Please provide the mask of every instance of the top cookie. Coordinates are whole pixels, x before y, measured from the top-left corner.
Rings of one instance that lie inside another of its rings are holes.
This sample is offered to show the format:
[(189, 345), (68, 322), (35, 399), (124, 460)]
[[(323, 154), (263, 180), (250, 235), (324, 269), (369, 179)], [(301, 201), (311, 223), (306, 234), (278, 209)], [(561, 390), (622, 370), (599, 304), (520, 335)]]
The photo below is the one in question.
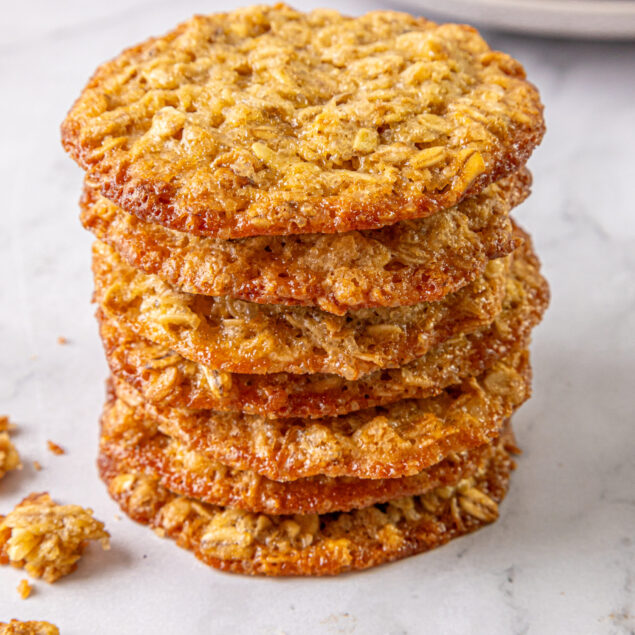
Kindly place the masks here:
[(251, 7), (229, 13), (195, 17), (167, 35), (133, 47), (98, 69), (62, 124), (63, 144), (105, 196), (143, 219), (195, 234), (227, 238), (270, 234), (326, 233), (377, 228), (407, 219), (422, 217), (449, 206), (523, 165), (545, 130), (538, 91), (526, 81), (522, 66), (507, 55), (491, 50), (473, 28), (451, 24), (441, 25), (401, 13), (382, 11), (351, 19), (326, 9), (303, 14), (284, 5)]

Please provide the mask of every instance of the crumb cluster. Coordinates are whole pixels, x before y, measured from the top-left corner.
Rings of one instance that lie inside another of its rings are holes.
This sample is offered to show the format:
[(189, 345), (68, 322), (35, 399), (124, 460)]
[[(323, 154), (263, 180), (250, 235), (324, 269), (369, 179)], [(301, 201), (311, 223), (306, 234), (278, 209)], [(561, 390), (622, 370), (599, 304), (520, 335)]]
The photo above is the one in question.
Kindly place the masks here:
[(0, 418), (0, 479), (9, 471), (23, 468), (18, 451), (10, 438), (9, 434), (14, 428), (7, 416), (3, 415)]
[(94, 540), (99, 541), (104, 549), (109, 549), (109, 534), (105, 531), (103, 523), (94, 518), (91, 510), (75, 505), (60, 505), (54, 502), (47, 493), (32, 493), (5, 516), (0, 516), (0, 564), (10, 564), (19, 568), (23, 568), (32, 576), (52, 583), (74, 570), (89, 541)]

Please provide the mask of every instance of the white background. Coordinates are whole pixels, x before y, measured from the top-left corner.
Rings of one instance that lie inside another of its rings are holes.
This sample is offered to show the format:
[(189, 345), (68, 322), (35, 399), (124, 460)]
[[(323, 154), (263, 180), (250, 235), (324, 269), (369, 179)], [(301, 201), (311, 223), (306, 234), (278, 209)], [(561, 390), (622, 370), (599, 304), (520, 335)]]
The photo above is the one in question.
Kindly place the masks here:
[[(552, 305), (534, 339), (535, 396), (516, 417), (517, 436), (524, 451), (499, 523), (436, 551), (364, 573), (323, 580), (252, 579), (219, 573), (198, 563), (192, 555), (117, 514), (95, 472), (97, 428), (106, 371), (90, 304), (89, 237), (79, 226), (77, 204), (83, 175), (60, 148), (58, 125), (96, 65), (132, 43), (163, 32), (193, 13), (231, 8), (216, 2), (113, 0), (98, 3), (79, 0), (16, 2), (1, 0), (0, 11), (0, 408), (20, 426), (15, 438), (26, 468), (0, 481), (0, 512), (5, 512), (30, 491), (49, 490), (56, 500), (91, 506), (112, 533), (112, 551), (104, 553), (92, 546), (74, 574), (52, 586), (37, 581), (34, 596), (23, 602), (14, 589), (24, 574), (9, 568), (0, 568), (0, 618), (47, 619), (59, 625), (63, 634), (298, 633), (486, 633), (490, 635), (532, 633), (634, 633), (635, 576), (635, 281), (635, 45), (547, 40), (487, 33), (492, 45), (517, 56), (542, 91), (549, 132), (530, 163), (535, 178), (534, 195), (515, 215), (532, 233), (553, 291)], [(67, 448), (66, 456), (56, 457), (45, 449), (49, 437)], [(336, 3), (343, 12), (360, 13), (362, 4)], [(71, 340), (65, 347), (56, 343), (60, 334)], [(44, 471), (34, 472), (32, 460), (41, 461)]]

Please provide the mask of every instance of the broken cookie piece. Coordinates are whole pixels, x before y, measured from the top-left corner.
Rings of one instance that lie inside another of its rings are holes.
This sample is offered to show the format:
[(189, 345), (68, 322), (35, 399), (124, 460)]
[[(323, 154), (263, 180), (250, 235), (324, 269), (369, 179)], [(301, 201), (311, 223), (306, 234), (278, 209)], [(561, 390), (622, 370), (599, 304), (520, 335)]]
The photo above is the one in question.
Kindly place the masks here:
[(16, 469), (21, 469), (22, 465), (20, 459), (19, 453), (11, 441), (7, 432), (0, 432), (0, 478), (2, 478), (8, 471)]
[(52, 500), (48, 493), (32, 493), (20, 503), (6, 516), (0, 516), (0, 564), (11, 564), (19, 568), (23, 568), (31, 575), (52, 583), (73, 571), (89, 540), (99, 540), (105, 550), (109, 548), (109, 534), (105, 531), (103, 523), (92, 517), (92, 510), (75, 505), (59, 505)]
[(24, 622), (14, 619), (13, 619), (8, 623), (0, 622), (0, 635), (59, 635), (59, 631), (58, 627), (48, 622), (42, 621), (28, 621)]
[(8, 471), (22, 468), (19, 453), (10, 439), (9, 434), (16, 427), (10, 421), (8, 416), (4, 415), (0, 415), (0, 480)]
[(13, 429), (14, 428), (13, 424), (11, 424), (8, 416), (4, 415), (0, 415), (0, 432), (7, 432)]

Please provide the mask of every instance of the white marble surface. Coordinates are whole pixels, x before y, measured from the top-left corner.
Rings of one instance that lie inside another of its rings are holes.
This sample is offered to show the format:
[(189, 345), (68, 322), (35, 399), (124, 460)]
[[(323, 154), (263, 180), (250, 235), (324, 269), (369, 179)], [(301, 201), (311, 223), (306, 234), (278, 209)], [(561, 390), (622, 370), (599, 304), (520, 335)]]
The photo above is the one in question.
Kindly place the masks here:
[[(209, 570), (187, 553), (127, 520), (116, 520), (117, 511), (98, 479), (94, 464), (105, 367), (92, 315), (88, 236), (76, 220), (81, 172), (60, 150), (58, 123), (95, 66), (127, 45), (164, 30), (193, 13), (222, 8), (217, 2), (114, 0), (98, 3), (78, 0), (5, 2), (0, 13), (0, 191), (3, 195), (0, 216), (0, 412), (8, 412), (21, 428), (16, 440), (27, 466), (0, 483), (0, 512), (10, 509), (26, 492), (49, 489), (58, 500), (92, 506), (112, 533), (113, 550), (105, 554), (92, 547), (76, 573), (52, 587), (38, 581), (34, 596), (22, 602), (14, 588), (24, 575), (10, 568), (0, 568), (0, 618), (43, 618), (57, 623), (64, 634), (297, 633), (486, 633), (490, 635), (536, 633), (633, 633), (635, 629), (635, 414), (635, 207), (635, 45), (564, 42), (488, 34), (493, 44), (519, 57), (544, 96), (549, 133), (530, 163), (535, 175), (534, 195), (516, 215), (533, 234), (553, 291), (552, 305), (534, 340), (535, 395), (515, 419), (523, 454), (499, 523), (431, 553), (364, 573), (327, 580), (271, 580), (236, 577)], [(67, 448), (66, 456), (52, 456), (44, 445), (49, 437)], [(340, 2), (343, 11), (358, 12), (356, 4)], [(66, 347), (56, 343), (60, 334), (70, 338)], [(32, 460), (43, 463), (43, 472), (34, 472)]]

